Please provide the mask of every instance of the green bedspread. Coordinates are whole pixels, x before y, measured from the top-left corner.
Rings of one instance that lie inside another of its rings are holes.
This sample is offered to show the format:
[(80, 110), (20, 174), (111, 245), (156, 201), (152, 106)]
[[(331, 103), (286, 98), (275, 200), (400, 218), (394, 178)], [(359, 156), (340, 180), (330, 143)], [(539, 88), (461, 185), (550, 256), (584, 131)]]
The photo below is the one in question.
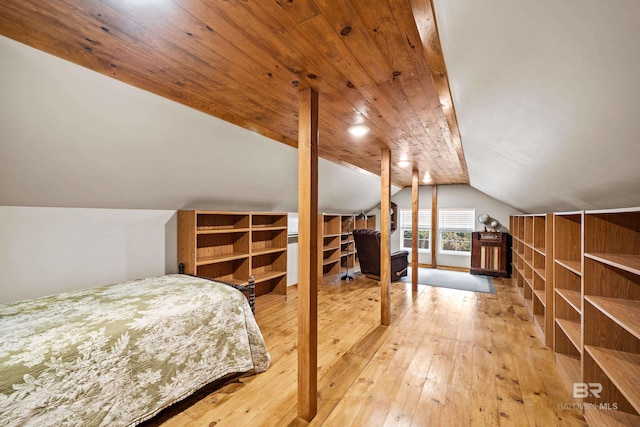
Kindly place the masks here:
[(133, 425), (151, 417), (164, 408), (186, 397), (203, 386), (229, 373), (266, 370), (270, 361), (263, 339), (245, 297), (238, 291), (225, 285), (184, 275), (168, 275), (15, 303), (0, 305), (0, 426), (120, 426)]

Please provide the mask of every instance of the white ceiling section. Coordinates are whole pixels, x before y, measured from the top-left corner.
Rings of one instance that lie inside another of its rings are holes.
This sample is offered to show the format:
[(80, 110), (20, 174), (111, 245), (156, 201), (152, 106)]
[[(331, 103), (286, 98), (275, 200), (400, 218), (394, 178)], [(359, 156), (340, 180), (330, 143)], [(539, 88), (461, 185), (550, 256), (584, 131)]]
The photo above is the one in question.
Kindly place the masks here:
[(437, 22), (472, 186), (524, 212), (548, 212), (581, 209), (599, 209), (640, 205), (640, 0), (548, 0), (526, 1), (500, 0), (434, 0)]
[[(161, 97), (141, 90), (0, 36), (0, 205), (16, 206), (120, 208), (135, 209), (178, 209), (187, 208), (233, 210), (297, 211), (297, 150), (288, 146)], [(319, 210), (329, 212), (354, 212), (378, 205), (380, 198), (380, 178), (319, 159)], [(401, 189), (393, 186), (393, 194)]]

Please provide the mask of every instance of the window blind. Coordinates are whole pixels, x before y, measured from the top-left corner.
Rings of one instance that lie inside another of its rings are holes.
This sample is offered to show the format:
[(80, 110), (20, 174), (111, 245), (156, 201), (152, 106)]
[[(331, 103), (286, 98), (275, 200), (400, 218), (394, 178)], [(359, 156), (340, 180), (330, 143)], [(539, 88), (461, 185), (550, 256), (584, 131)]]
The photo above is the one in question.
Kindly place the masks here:
[[(431, 209), (418, 209), (418, 229), (431, 229)], [(408, 210), (400, 209), (400, 227), (410, 229), (412, 226), (412, 210)]]
[(439, 209), (439, 229), (444, 230), (473, 231), (474, 229), (475, 213), (475, 209)]

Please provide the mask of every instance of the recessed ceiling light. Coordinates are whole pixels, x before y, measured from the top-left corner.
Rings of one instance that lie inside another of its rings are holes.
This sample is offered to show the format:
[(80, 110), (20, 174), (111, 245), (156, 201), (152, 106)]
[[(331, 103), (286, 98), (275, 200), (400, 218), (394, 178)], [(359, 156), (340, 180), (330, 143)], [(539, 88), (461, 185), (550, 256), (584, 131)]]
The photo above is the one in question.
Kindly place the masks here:
[(397, 164), (398, 166), (404, 168), (410, 165), (410, 161), (408, 160), (399, 160)]
[(352, 126), (347, 130), (354, 136), (359, 137), (363, 136), (368, 133), (370, 129), (366, 126), (362, 125), (354, 125), (356, 126)]
[(426, 172), (424, 176), (423, 181), (425, 183), (431, 183), (432, 179), (432, 178), (429, 172)]

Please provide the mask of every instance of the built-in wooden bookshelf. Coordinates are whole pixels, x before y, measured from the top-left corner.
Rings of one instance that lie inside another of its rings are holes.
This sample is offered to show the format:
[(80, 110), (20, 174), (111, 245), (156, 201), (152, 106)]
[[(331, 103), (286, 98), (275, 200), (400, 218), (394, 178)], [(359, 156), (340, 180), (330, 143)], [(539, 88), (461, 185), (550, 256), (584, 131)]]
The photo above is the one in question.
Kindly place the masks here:
[(178, 212), (178, 262), (185, 264), (185, 273), (243, 285), (247, 285), (249, 276), (253, 275), (255, 279), (256, 309), (286, 298), (287, 240), (287, 214), (266, 212), (229, 212), (184, 210)]
[(553, 261), (553, 216), (549, 214), (539, 214), (537, 215), (527, 215), (511, 216), (510, 221), (513, 242), (512, 249), (512, 267), (513, 280), (523, 299), (526, 307), (545, 344), (553, 348), (553, 276), (547, 272), (552, 271)]
[(356, 219), (356, 214), (331, 214), (323, 213), (319, 215), (319, 228), (323, 245), (322, 261), (323, 263), (323, 274), (338, 274), (342, 271), (346, 272), (348, 266), (351, 272), (358, 268), (357, 257), (357, 253), (352, 233), (354, 229), (367, 228), (375, 229), (376, 221), (375, 216), (368, 216), (367, 219)]
[(341, 215), (341, 269), (345, 271), (350, 268), (352, 272), (356, 262), (356, 251), (355, 244), (352, 233), (356, 226), (355, 215)]
[(572, 389), (574, 383), (580, 383), (582, 376), (581, 369), (583, 348), (581, 331), (583, 314), (582, 303), (582, 237), (583, 212), (566, 212), (553, 214), (554, 229), (553, 234), (554, 262), (553, 271), (554, 295), (554, 317), (555, 321), (554, 336), (554, 343), (555, 359), (568, 386)]
[[(556, 363), (569, 388), (573, 390), (575, 384), (587, 384), (583, 401), (585, 419), (593, 426), (640, 426), (640, 208), (611, 210), (566, 212), (552, 214), (514, 216), (509, 219), (513, 237), (512, 259), (515, 283), (528, 308), (532, 306), (532, 317), (539, 329), (543, 322), (542, 314), (544, 308), (545, 343), (551, 338)], [(531, 262), (533, 270), (532, 292), (528, 293)]]
[[(599, 383), (603, 386), (599, 398), (590, 395), (584, 400), (597, 405), (584, 412), (587, 420), (591, 425), (602, 425), (602, 419), (615, 412), (622, 425), (640, 425), (640, 209), (622, 209), (603, 211), (586, 211), (584, 217), (584, 293), (583, 308), (584, 326), (583, 383)], [(615, 403), (617, 411), (605, 410), (612, 409)]]
[(522, 296), (524, 292), (524, 216), (510, 216), (510, 229), (512, 236), (512, 255), (511, 259), (512, 263), (512, 281)]
[(340, 256), (342, 235), (341, 230), (341, 216), (338, 214), (319, 214), (321, 229), (323, 245), (322, 261), (323, 265), (323, 274), (338, 274), (340, 271)]

